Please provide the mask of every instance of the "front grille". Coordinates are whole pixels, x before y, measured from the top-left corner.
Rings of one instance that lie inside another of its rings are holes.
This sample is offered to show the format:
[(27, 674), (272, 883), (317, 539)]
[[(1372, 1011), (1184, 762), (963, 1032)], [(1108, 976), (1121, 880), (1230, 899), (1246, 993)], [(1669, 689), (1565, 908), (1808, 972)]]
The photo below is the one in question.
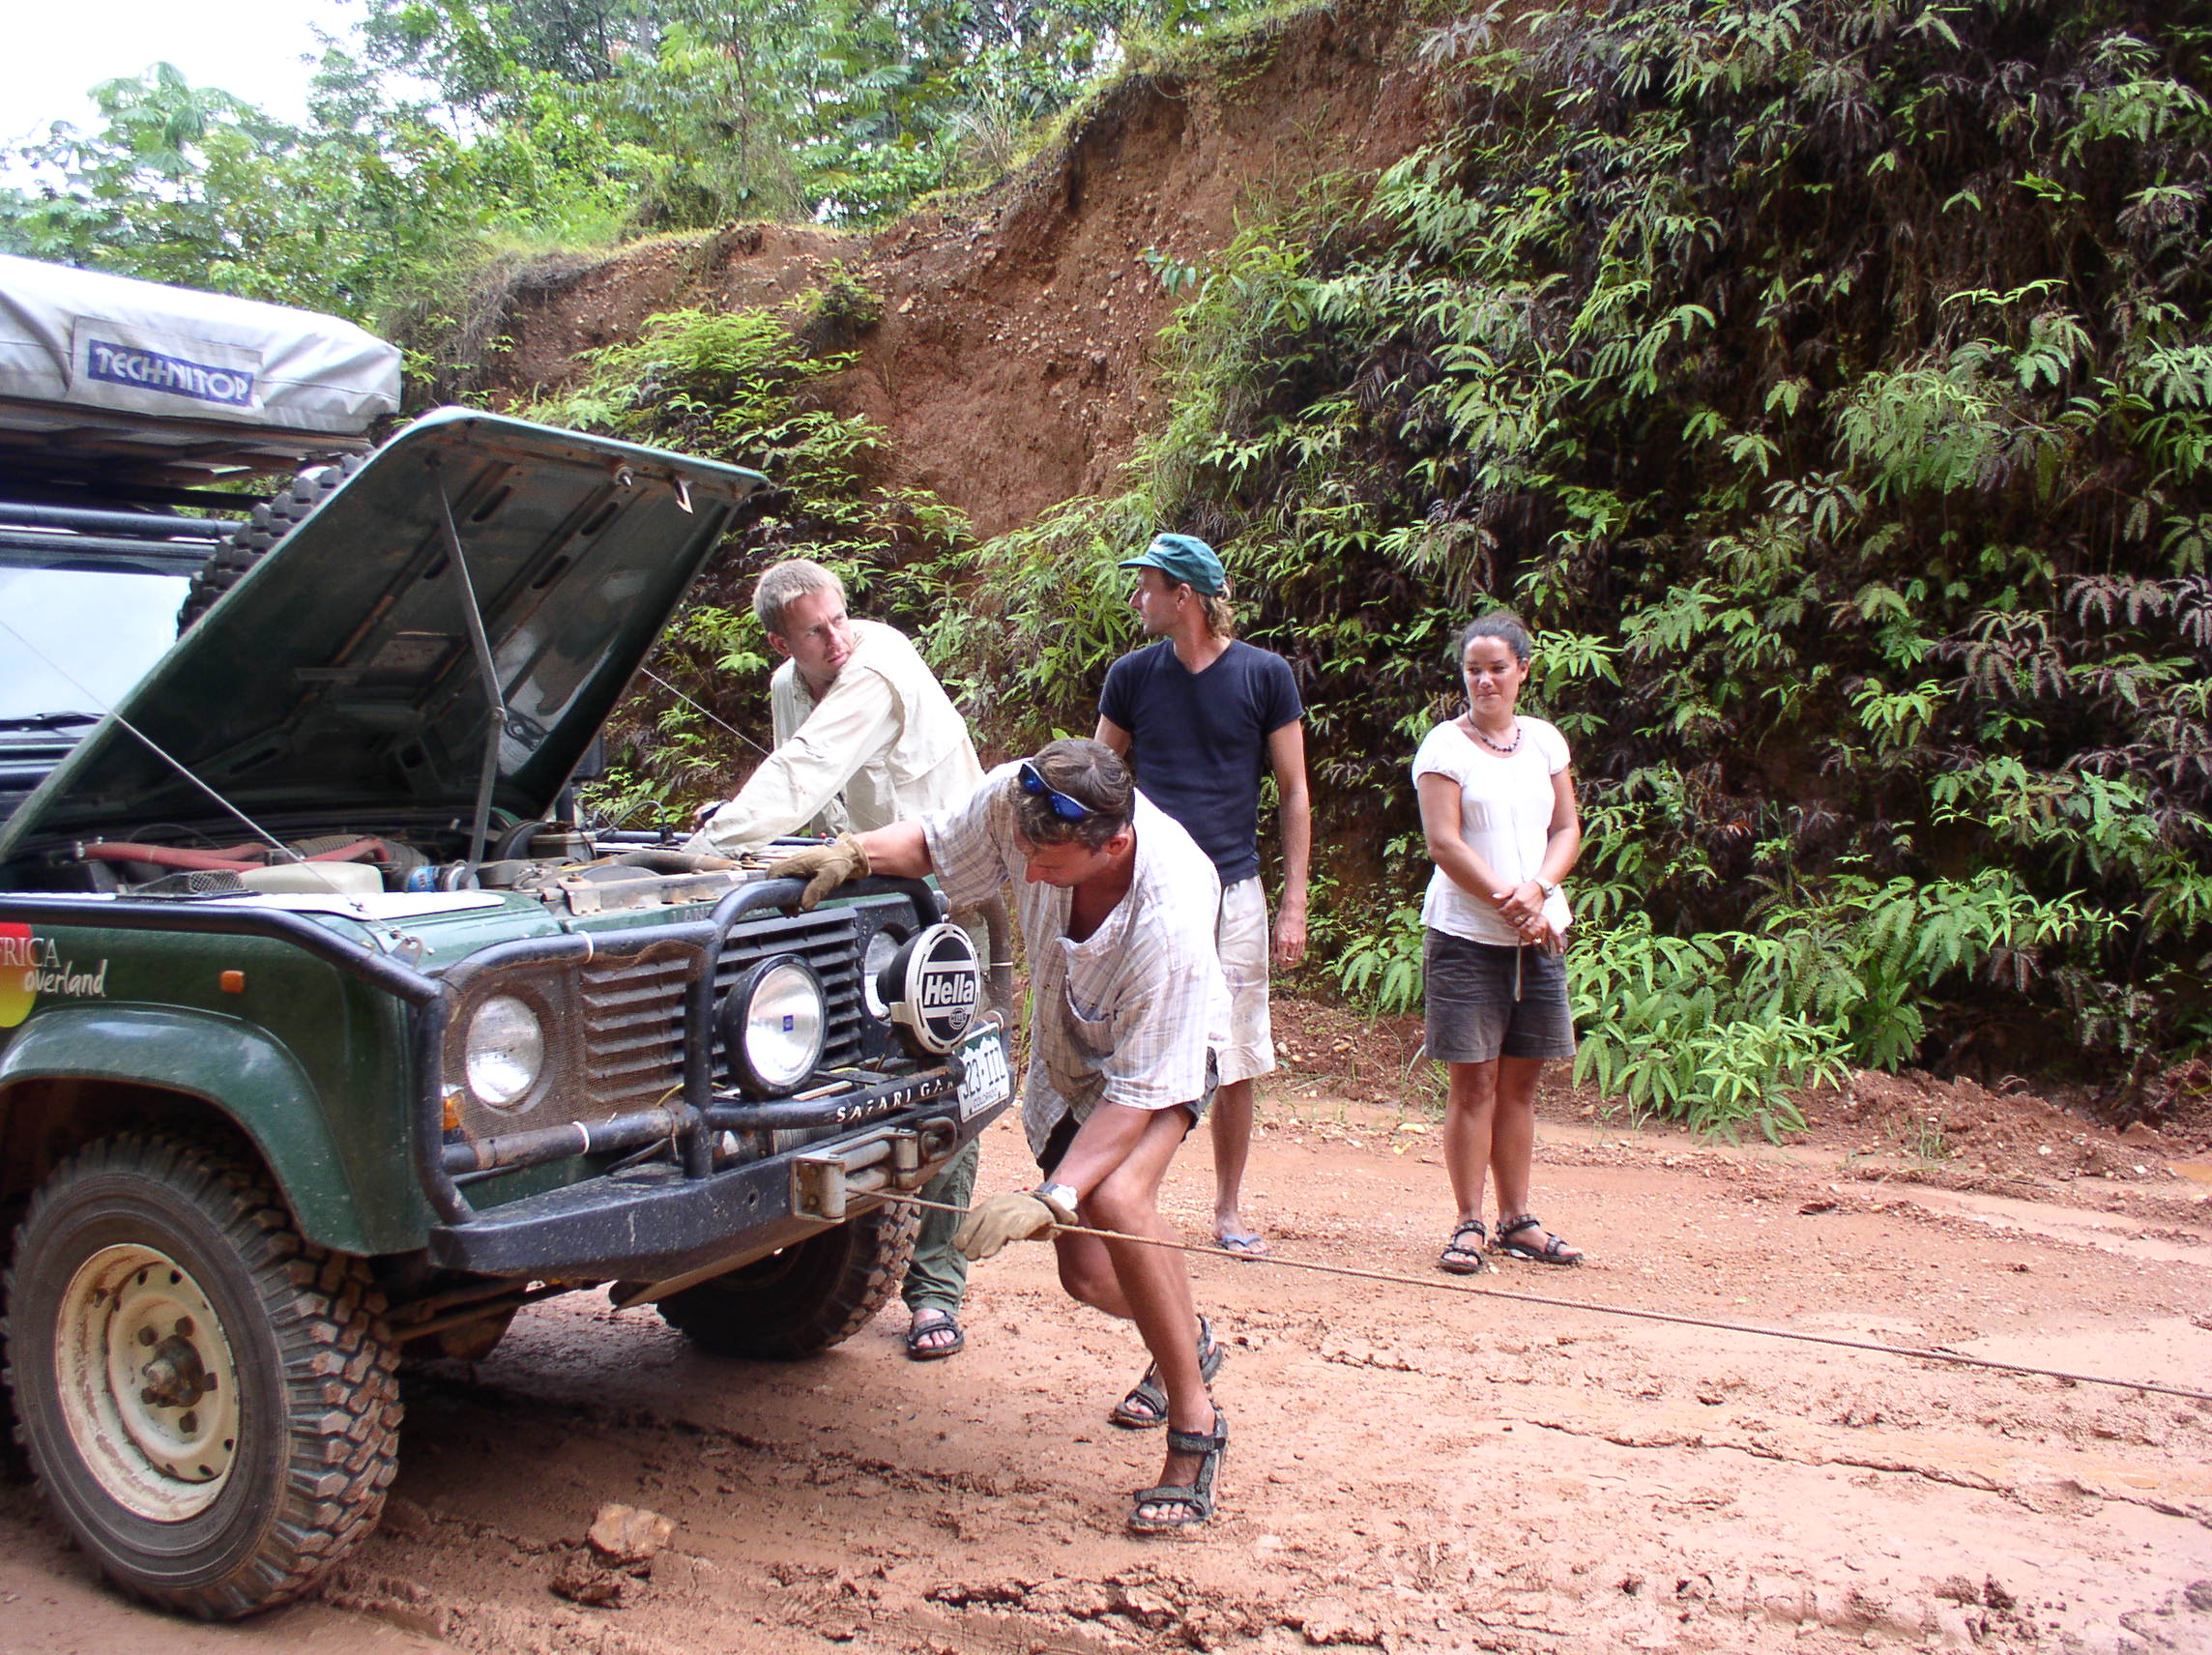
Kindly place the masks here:
[[(775, 916), (732, 927), (714, 973), (714, 998), (717, 1004), (745, 970), (764, 958), (791, 953), (806, 961), (821, 978), (829, 1019), (822, 1064), (831, 1066), (857, 1062), (861, 1055), (863, 1013), (859, 977), (859, 928), (853, 910), (843, 909), (788, 918)], [(712, 1071), (716, 1086), (733, 1085), (725, 1056), (717, 1039)]]
[[(684, 1001), (690, 957), (684, 950), (650, 948), (639, 956), (597, 959), (577, 971), (575, 1008), (581, 1105), (572, 1118), (589, 1121), (673, 1103), (684, 1075)], [(789, 918), (774, 914), (733, 928), (714, 970), (713, 1003), (717, 1004), (746, 968), (771, 955), (794, 954), (807, 961), (823, 982), (829, 1022), (823, 1064), (850, 1064), (861, 1060), (864, 1020), (859, 983), (859, 928), (851, 909)], [(734, 1085), (717, 1037), (710, 1071), (716, 1086)]]
[(584, 1094), (591, 1100), (595, 1117), (607, 1117), (678, 1101), (672, 1094), (683, 1083), (684, 995), (691, 954), (672, 952), (631, 960), (589, 963), (579, 973), (579, 1003)]

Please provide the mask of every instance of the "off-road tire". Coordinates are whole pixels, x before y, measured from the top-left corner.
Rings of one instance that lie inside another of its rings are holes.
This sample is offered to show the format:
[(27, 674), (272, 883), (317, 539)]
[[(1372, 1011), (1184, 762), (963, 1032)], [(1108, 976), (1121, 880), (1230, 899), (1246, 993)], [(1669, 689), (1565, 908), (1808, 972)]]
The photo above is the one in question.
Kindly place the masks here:
[[(18, 1231), (6, 1282), (6, 1379), (15, 1398), (15, 1430), (45, 1500), (115, 1583), (157, 1606), (209, 1619), (246, 1615), (298, 1596), (373, 1529), (394, 1472), (401, 1408), (381, 1300), (361, 1261), (306, 1242), (264, 1174), (247, 1160), (160, 1136), (126, 1134), (94, 1143), (61, 1165), (39, 1190)], [(158, 1401), (137, 1356), (164, 1325), (190, 1346), (184, 1406)], [(198, 1409), (223, 1421), (183, 1456), (218, 1462), (186, 1468), (161, 1464), (171, 1430), (210, 1432)], [(212, 1329), (177, 1313), (178, 1305), (206, 1307)], [(198, 1377), (227, 1375), (232, 1383), (190, 1392)]]
[(700, 1347), (716, 1354), (791, 1361), (819, 1353), (852, 1336), (881, 1309), (903, 1279), (918, 1231), (919, 1210), (905, 1204), (881, 1208), (790, 1246), (781, 1252), (657, 1301), (662, 1318)]
[(363, 455), (345, 455), (303, 471), (267, 502), (254, 507), (249, 517), (192, 577), (177, 618), (180, 636), (249, 569), (279, 543), (365, 462)]

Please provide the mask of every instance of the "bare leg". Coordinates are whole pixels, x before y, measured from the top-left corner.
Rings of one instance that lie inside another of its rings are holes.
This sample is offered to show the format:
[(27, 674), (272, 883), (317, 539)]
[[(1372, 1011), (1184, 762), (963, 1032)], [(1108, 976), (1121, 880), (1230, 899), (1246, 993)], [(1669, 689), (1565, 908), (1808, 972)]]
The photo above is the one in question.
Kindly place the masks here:
[[(1494, 1123), (1498, 1103), (1499, 1059), (1483, 1063), (1454, 1062), (1448, 1063), (1448, 1101), (1443, 1135), (1444, 1157), (1461, 1222), (1481, 1219), (1484, 1188), (1493, 1153)], [(1527, 1174), (1524, 1168), (1521, 1186), (1526, 1193)]]
[[(1161, 1339), (1197, 1380), (1196, 1314), (1182, 1255), (1167, 1247), (1107, 1242), (1093, 1236), (1059, 1233), (1054, 1238), (1061, 1281), (1071, 1297), (1116, 1319), (1135, 1321), (1172, 1400), (1171, 1360), (1160, 1356)], [(1187, 1128), (1188, 1116), (1179, 1110), (1160, 1111), (1123, 1161), (1083, 1202), (1080, 1217), (1090, 1227), (1174, 1242), (1181, 1239), (1158, 1215), (1155, 1192)], [(1156, 1321), (1161, 1306), (1179, 1310), (1179, 1320), (1172, 1328)]]
[[(1053, 1237), (1061, 1284), (1071, 1298), (1118, 1320), (1133, 1321), (1133, 1312), (1123, 1292), (1105, 1243), (1095, 1237), (1057, 1233)], [(1079, 1215), (1089, 1224), (1092, 1216), (1087, 1211)]]
[[(1097, 1242), (1094, 1237), (1057, 1237), (1063, 1283), (1084, 1302), (1135, 1321), (1168, 1399), (1168, 1424), (1176, 1432), (1211, 1433), (1215, 1414), (1199, 1368), (1196, 1315), (1188, 1273), (1180, 1253), (1136, 1240)], [(1178, 1237), (1156, 1211), (1157, 1186), (1184, 1133), (1188, 1117), (1164, 1110), (1129, 1156), (1084, 1202), (1082, 1215), (1089, 1224), (1132, 1236), (1173, 1241)], [(1199, 1456), (1169, 1453), (1159, 1481), (1184, 1484), (1197, 1472)], [(1093, 1274), (1095, 1257), (1078, 1244), (1087, 1242), (1101, 1249), (1110, 1264), (1113, 1292)], [(1144, 1508), (1147, 1516), (1173, 1517), (1174, 1511), (1165, 1505)]]
[(1495, 1065), (1494, 1102), (1489, 1146), (1490, 1173), (1495, 1181), (1499, 1219), (1517, 1217), (1528, 1210), (1535, 1128), (1534, 1100), (1542, 1060), (1503, 1057)]
[[(1216, 1181), (1215, 1234), (1218, 1240), (1258, 1235), (1243, 1220), (1240, 1210), (1240, 1186), (1248, 1161), (1254, 1116), (1254, 1083), (1249, 1079), (1218, 1085), (1208, 1115)], [(1258, 1254), (1266, 1250), (1263, 1240), (1240, 1250)]]
[[(1499, 1227), (1528, 1213), (1535, 1129), (1534, 1103), (1543, 1060), (1505, 1057), (1498, 1060), (1490, 1147), (1490, 1172), (1496, 1187)], [(1529, 1230), (1515, 1239), (1541, 1249), (1550, 1234)], [(1579, 1257), (1579, 1250), (1569, 1248), (1568, 1255)]]

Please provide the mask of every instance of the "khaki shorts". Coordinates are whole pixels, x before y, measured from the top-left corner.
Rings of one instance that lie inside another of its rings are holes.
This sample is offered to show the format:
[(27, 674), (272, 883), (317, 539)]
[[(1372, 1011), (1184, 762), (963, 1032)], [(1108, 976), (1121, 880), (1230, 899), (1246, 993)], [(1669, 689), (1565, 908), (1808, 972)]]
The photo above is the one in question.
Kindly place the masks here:
[(1219, 1083), (1227, 1085), (1264, 1075), (1275, 1068), (1268, 1002), (1268, 981), (1271, 963), (1271, 930), (1262, 882), (1256, 874), (1223, 889), (1217, 924), (1217, 950), (1232, 1001), (1229, 1040), (1217, 1053)]

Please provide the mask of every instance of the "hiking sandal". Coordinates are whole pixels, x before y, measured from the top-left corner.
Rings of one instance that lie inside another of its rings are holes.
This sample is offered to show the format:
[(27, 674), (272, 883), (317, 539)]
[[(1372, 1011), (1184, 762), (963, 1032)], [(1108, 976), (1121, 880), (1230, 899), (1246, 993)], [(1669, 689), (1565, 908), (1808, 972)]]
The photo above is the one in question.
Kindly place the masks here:
[[(1216, 1403), (1213, 1432), (1208, 1434), (1169, 1431), (1167, 1439), (1170, 1453), (1201, 1454), (1200, 1466), (1188, 1484), (1160, 1484), (1135, 1492), (1128, 1528), (1138, 1534), (1163, 1534), (1193, 1528), (1208, 1521), (1215, 1512), (1214, 1494), (1216, 1476), (1225, 1453), (1230, 1432), (1226, 1415)], [(1180, 1507), (1179, 1515), (1165, 1518), (1145, 1516), (1142, 1509), (1149, 1504)]]
[[(1109, 1413), (1110, 1423), (1125, 1429), (1148, 1430), (1165, 1426), (1169, 1403), (1159, 1379), (1156, 1364), (1150, 1364), (1141, 1379)], [(1210, 1382), (1219, 1372), (1225, 1357), (1225, 1348), (1214, 1339), (1209, 1321), (1202, 1312), (1198, 1318), (1198, 1350), (1202, 1381)]]
[[(947, 1358), (962, 1351), (965, 1345), (964, 1332), (952, 1313), (936, 1306), (926, 1306), (917, 1312), (904, 1338), (906, 1354), (910, 1360), (920, 1362)], [(940, 1344), (927, 1342), (948, 1334)]]
[[(1438, 1261), (1438, 1267), (1448, 1273), (1470, 1275), (1491, 1271), (1495, 1268), (1483, 1255), (1483, 1246), (1488, 1234), (1483, 1222), (1477, 1219), (1464, 1219), (1457, 1224)], [(1469, 1246), (1464, 1238), (1471, 1234), (1474, 1243)]]
[[(1544, 1231), (1542, 1224), (1533, 1214), (1524, 1214), (1508, 1223), (1501, 1222), (1494, 1245), (1495, 1250), (1519, 1259), (1548, 1264), (1565, 1266), (1581, 1265), (1584, 1254), (1557, 1235)], [(1545, 1237), (1541, 1246), (1529, 1245), (1511, 1238), (1533, 1229)]]

